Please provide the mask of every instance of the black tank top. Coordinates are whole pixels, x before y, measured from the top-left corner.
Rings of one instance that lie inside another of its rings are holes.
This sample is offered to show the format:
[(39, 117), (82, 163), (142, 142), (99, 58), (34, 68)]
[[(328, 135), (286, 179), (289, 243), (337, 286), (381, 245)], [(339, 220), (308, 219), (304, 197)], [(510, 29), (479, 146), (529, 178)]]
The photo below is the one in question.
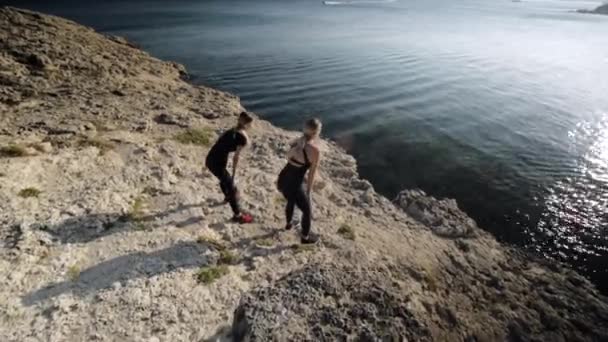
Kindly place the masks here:
[(235, 152), (239, 146), (244, 146), (247, 144), (247, 140), (244, 134), (240, 132), (233, 128), (223, 133), (213, 146), (209, 153), (207, 157), (219, 162), (227, 163), (228, 156), (231, 152)]

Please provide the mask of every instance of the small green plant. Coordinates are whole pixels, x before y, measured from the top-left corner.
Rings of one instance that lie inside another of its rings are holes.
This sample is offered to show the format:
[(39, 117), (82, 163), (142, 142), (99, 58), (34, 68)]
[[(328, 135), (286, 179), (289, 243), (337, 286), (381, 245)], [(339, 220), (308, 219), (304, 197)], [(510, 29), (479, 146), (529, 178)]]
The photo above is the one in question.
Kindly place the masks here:
[(141, 222), (135, 222), (135, 226), (134, 224), (133, 229), (140, 231), (142, 231), (146, 230), (146, 225)]
[(25, 146), (13, 144), (12, 145), (4, 146), (5, 147), (0, 147), (0, 156), (7, 157), (18, 157), (27, 156), (27, 151)]
[(76, 281), (80, 277), (80, 273), (81, 273), (80, 269), (77, 265), (73, 265), (68, 268), (67, 273), (68, 278), (72, 281)]
[(230, 265), (234, 265), (238, 263), (238, 256), (232, 252), (228, 250), (221, 250), (218, 262), (219, 264)]
[(275, 205), (285, 206), (286, 202), (285, 198), (281, 195), (277, 195), (274, 197), (274, 201)]
[(438, 287), (436, 279), (433, 275), (430, 274), (425, 272), (424, 275), (424, 279), (427, 285), (427, 287), (430, 291), (435, 292), (437, 291)]
[(79, 142), (79, 146), (82, 147), (96, 147), (99, 151), (100, 154), (103, 155), (114, 148), (115, 147), (113, 143), (109, 141), (103, 139), (99, 137), (84, 137), (86, 138), (82, 138)]
[(185, 131), (174, 136), (174, 140), (180, 143), (185, 144), (189, 144), (203, 146), (210, 146), (211, 143), (214, 136), (214, 132), (208, 127), (193, 129), (189, 129)]
[(107, 132), (112, 130), (112, 128), (102, 121), (94, 121), (90, 123), (96, 128), (94, 129), (98, 132)]
[(224, 251), (226, 248), (222, 243), (212, 238), (204, 236), (200, 236), (197, 240), (198, 243), (208, 245), (214, 248), (219, 251)]
[(314, 250), (315, 246), (313, 245), (297, 244), (295, 244), (291, 247), (296, 255), (297, 254), (304, 252), (309, 252), (313, 250)]
[(141, 197), (136, 197), (131, 205), (131, 207), (128, 212), (125, 216), (126, 220), (131, 221), (133, 229), (139, 231), (143, 231), (147, 229), (146, 225), (144, 223), (144, 209), (146, 204), (144, 198), (140, 196)]
[(274, 245), (274, 244), (273, 240), (266, 238), (258, 238), (260, 239), (256, 239), (255, 242), (258, 246), (266, 247), (270, 247)]
[(21, 197), (25, 198), (34, 197), (38, 197), (41, 193), (41, 191), (35, 188), (31, 187), (23, 189), (17, 194)]
[(136, 197), (131, 205), (131, 207), (127, 215), (128, 220), (135, 222), (138, 222), (142, 220), (143, 216), (143, 211), (145, 204), (144, 199), (141, 197)]
[(225, 265), (221, 265), (217, 266), (207, 266), (203, 267), (196, 273), (196, 277), (199, 282), (205, 284), (209, 284), (222, 277), (229, 273), (229, 268)]
[(346, 224), (342, 224), (338, 230), (337, 233), (341, 235), (346, 239), (353, 240), (355, 240), (356, 236), (356, 235), (353, 229), (350, 225)]

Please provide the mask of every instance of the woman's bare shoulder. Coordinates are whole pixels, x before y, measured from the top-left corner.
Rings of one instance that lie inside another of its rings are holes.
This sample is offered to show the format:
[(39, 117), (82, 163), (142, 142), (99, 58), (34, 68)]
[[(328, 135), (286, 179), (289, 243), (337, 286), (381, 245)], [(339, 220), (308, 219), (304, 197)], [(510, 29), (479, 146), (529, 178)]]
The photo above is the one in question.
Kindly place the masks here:
[(307, 152), (310, 152), (315, 154), (318, 155), (321, 153), (321, 149), (318, 144), (314, 142), (309, 142), (311, 143), (306, 144), (305, 149), (306, 147)]

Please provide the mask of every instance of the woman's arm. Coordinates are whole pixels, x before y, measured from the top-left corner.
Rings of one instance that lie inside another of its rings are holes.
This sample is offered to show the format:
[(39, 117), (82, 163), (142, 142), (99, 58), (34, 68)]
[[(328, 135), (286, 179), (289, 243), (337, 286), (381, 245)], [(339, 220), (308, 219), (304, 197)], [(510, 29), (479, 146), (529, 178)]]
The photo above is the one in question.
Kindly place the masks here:
[(234, 153), (233, 158), (233, 162), (232, 164), (233, 168), (232, 173), (232, 177), (234, 180), (236, 173), (236, 171), (240, 156), (240, 153), (244, 146), (238, 146), (236, 151)]
[(237, 146), (237, 148), (233, 156), (233, 161), (232, 165), (233, 167), (232, 178), (234, 179), (236, 175), (237, 166), (239, 161), (241, 152), (247, 145), (249, 140), (247, 136), (243, 133), (244, 140), (243, 144)]
[(311, 164), (311, 168), (310, 168), (307, 180), (307, 192), (309, 196), (311, 192), (312, 192), (315, 178), (320, 160), (320, 152), (318, 148), (316, 147), (312, 147), (306, 150), (308, 154), (309, 152)]
[(290, 146), (286, 156), (288, 160), (292, 158), (295, 157), (297, 149), (297, 147), (300, 142), (301, 138), (299, 138), (290, 142), (289, 146)]

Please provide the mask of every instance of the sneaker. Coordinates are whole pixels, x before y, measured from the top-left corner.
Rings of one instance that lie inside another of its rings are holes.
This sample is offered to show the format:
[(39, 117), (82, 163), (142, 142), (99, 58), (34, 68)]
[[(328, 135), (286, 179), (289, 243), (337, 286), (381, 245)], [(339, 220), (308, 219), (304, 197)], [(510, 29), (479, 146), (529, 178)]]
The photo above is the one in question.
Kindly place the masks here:
[(304, 244), (314, 244), (318, 242), (319, 240), (319, 236), (315, 234), (311, 233), (307, 236), (301, 236), (301, 243)]
[(233, 222), (241, 223), (239, 224), (245, 224), (252, 223), (253, 221), (253, 216), (250, 214), (241, 214), (237, 216), (234, 216), (232, 219)]

